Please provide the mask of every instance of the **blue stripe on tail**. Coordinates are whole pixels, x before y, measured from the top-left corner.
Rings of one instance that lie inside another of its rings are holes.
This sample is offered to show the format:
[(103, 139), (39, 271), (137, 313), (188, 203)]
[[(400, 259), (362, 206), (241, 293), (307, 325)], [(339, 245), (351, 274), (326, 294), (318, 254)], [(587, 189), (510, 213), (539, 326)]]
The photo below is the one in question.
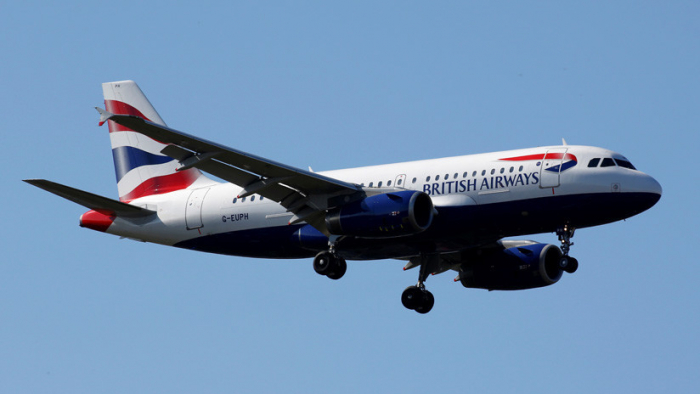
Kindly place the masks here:
[(112, 150), (114, 160), (117, 183), (130, 171), (138, 167), (149, 165), (164, 164), (175, 160), (167, 156), (156, 155), (130, 146), (123, 146)]

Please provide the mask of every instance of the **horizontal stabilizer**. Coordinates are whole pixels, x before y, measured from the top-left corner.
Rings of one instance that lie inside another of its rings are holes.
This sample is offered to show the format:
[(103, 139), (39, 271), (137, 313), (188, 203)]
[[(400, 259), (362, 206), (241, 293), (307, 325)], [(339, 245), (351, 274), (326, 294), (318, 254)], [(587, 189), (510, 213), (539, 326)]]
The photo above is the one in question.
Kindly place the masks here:
[(104, 197), (43, 179), (29, 179), (23, 181), (40, 188), (71, 201), (93, 210), (100, 211), (107, 211), (113, 213), (117, 216), (134, 218), (148, 216), (157, 212), (139, 207)]

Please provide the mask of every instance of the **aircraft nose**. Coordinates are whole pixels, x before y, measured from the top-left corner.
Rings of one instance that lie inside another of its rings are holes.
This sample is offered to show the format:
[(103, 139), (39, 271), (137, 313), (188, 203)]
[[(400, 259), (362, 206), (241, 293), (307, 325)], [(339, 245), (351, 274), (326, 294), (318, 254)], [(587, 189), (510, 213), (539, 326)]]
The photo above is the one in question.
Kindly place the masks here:
[(648, 209), (655, 205), (660, 200), (662, 193), (662, 188), (659, 182), (651, 176), (642, 173), (633, 180), (627, 186), (627, 190), (634, 194), (637, 208), (640, 212)]
[(662, 188), (660, 184), (657, 180), (650, 176), (645, 173), (641, 180), (639, 180), (639, 184), (637, 186), (638, 192), (652, 194), (658, 196), (659, 199), (662, 194)]

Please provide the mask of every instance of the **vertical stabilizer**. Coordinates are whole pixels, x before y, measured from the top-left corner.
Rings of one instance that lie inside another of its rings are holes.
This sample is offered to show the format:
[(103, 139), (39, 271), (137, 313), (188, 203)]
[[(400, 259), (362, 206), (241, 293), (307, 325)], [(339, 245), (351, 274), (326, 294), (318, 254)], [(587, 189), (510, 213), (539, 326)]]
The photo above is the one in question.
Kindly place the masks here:
[[(161, 194), (187, 188), (204, 175), (195, 168), (177, 172), (180, 163), (173, 159), (160, 153), (166, 145), (118, 124), (112, 121), (108, 121), (111, 142), (120, 201), (129, 201), (142, 197), (157, 194)], [(166, 125), (149, 101), (135, 82), (127, 80), (107, 83), (102, 84), (106, 110), (112, 113), (138, 116), (161, 125)]]

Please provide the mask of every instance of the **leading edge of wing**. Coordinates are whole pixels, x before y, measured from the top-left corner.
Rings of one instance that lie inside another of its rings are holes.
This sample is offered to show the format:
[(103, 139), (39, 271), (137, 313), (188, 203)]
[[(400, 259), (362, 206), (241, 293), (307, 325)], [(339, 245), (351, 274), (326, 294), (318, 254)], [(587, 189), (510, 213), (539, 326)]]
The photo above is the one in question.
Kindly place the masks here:
[[(284, 184), (311, 194), (320, 193), (324, 194), (353, 193), (358, 191), (358, 187), (354, 184), (321, 175), (258, 156), (190, 135), (186, 133), (153, 123), (137, 116), (113, 114), (101, 109), (97, 108), (101, 115), (100, 124), (110, 120), (163, 143), (174, 144), (198, 154), (214, 154), (213, 159), (266, 178), (284, 179)], [(242, 187), (249, 186), (246, 184), (237, 184)]]

